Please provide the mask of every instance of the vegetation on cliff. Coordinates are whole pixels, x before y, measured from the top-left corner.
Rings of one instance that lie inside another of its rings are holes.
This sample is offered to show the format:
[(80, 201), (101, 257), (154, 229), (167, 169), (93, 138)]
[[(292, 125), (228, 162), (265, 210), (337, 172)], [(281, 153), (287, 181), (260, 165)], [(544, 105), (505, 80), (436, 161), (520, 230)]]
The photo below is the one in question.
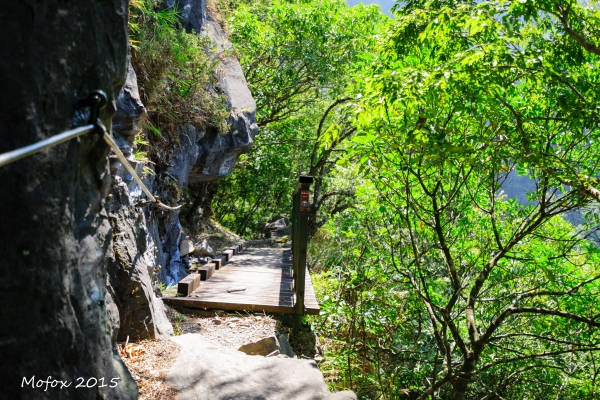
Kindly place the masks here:
[[(398, 4), (393, 22), (366, 6), (348, 8), (340, 1), (262, 1), (239, 5), (229, 13), (229, 28), (257, 102), (261, 134), (253, 150), (220, 188), (215, 209), (223, 223), (247, 235), (271, 215), (289, 211), (290, 192), (299, 173), (313, 173), (320, 181), (313, 195), (311, 261), (323, 311), (313, 324), (328, 341), (328, 360), (321, 365), (333, 388), (353, 388), (362, 398), (543, 399), (592, 399), (598, 396), (600, 257), (598, 246), (598, 121), (599, 45), (597, 4), (526, 1), (441, 2), (416, 0)], [(534, 184), (523, 204), (502, 193), (516, 175), (528, 176)], [(573, 225), (563, 218), (573, 212), (581, 214), (581, 224)]]
[[(224, 99), (215, 89), (218, 76), (216, 72), (217, 61), (206, 53), (212, 46), (209, 37), (185, 32), (178, 20), (177, 11), (168, 8), (160, 9), (160, 0), (131, 0), (130, 5), (129, 31), (130, 37), (132, 62), (138, 78), (141, 99), (147, 109), (147, 119), (146, 124), (149, 131), (147, 153), (151, 161), (160, 165), (168, 165), (172, 147), (178, 143), (180, 129), (188, 124), (204, 128), (213, 127), (221, 131), (226, 131), (226, 122), (229, 115)], [(140, 147), (145, 145), (145, 141), (139, 141)]]

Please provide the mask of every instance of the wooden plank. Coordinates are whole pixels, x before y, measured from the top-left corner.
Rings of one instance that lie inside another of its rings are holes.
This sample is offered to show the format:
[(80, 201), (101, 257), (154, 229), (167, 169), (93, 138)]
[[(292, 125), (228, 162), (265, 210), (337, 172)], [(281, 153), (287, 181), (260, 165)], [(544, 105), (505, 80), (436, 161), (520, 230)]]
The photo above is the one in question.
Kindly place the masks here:
[[(181, 297), (167, 296), (163, 297), (164, 302), (173, 306), (193, 308), (216, 309), (231, 311), (261, 311), (273, 313), (293, 313), (295, 301), (295, 293), (289, 289), (293, 281), (290, 270), (289, 251), (285, 252), (280, 249), (247, 249), (244, 253), (237, 256), (225, 266), (214, 272), (212, 278), (202, 284), (202, 290), (197, 290), (191, 293), (189, 297)], [(313, 315), (318, 315), (320, 311), (314, 292), (308, 271), (305, 273), (305, 304), (306, 314)], [(242, 291), (227, 292), (233, 288), (246, 288)]]
[(190, 274), (184, 278), (178, 283), (178, 287), (177, 292), (184, 296), (188, 296), (195, 290), (199, 287), (200, 283), (200, 274)]
[[(256, 277), (257, 280), (274, 279), (268, 277), (273, 277), (293, 280), (290, 272), (281, 272), (264, 270), (250, 271), (240, 270), (242, 269), (221, 268), (218, 274), (214, 275), (220, 277), (223, 279), (233, 279), (238, 280), (242, 279), (242, 275), (249, 278), (252, 277)], [(240, 278), (235, 278), (240, 275)]]
[(215, 269), (218, 270), (220, 269), (223, 263), (223, 261), (221, 257), (215, 257), (217, 258), (213, 258), (209, 261), (215, 265)]
[(242, 303), (220, 302), (217, 301), (211, 302), (200, 301), (192, 298), (172, 298), (163, 298), (163, 300), (166, 304), (180, 307), (181, 306), (191, 308), (214, 309), (229, 311), (267, 312), (270, 313), (293, 313), (293, 306), (289, 305), (285, 306), (281, 305), (277, 305)]
[(228, 260), (226, 256), (224, 255), (220, 255), (215, 258), (217, 259), (221, 259), (221, 263), (220, 267), (221, 267), (225, 266), (228, 262)]
[(203, 265), (198, 271), (199, 275), (200, 273), (200, 278), (202, 281), (206, 281), (211, 278), (215, 270), (215, 266), (214, 263), (210, 263)]
[[(228, 311), (267, 312), (269, 313), (292, 314), (294, 311), (293, 302), (284, 305), (262, 304), (258, 304), (238, 302), (236, 303), (228, 301), (208, 301), (200, 300), (190, 297), (164, 297), (163, 301), (167, 304), (172, 306), (183, 307), (198, 309), (214, 309)], [(305, 306), (307, 316), (308, 315), (319, 315), (320, 309), (313, 307)]]
[(227, 261), (231, 261), (233, 255), (233, 251), (231, 250), (226, 250), (222, 253), (224, 257), (225, 256)]

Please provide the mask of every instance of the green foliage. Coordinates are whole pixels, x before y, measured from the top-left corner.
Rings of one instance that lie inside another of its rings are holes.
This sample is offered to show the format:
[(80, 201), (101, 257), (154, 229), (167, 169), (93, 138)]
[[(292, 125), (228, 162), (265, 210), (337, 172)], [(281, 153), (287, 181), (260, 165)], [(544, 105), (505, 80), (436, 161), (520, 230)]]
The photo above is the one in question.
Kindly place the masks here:
[(219, 190), (213, 202), (215, 212), (222, 223), (242, 235), (257, 234), (260, 225), (276, 214), (289, 214), (292, 193), (300, 174), (312, 174), (318, 179), (313, 188), (313, 213), (310, 218), (313, 232), (331, 215), (351, 206), (352, 187), (346, 182), (333, 180), (330, 173), (343, 150), (344, 142), (354, 131), (351, 121), (352, 104), (356, 97), (352, 75), (359, 53), (371, 47), (381, 19), (376, 8), (363, 6), (348, 8), (345, 2), (336, 0), (318, 1), (264, 1), (240, 3), (232, 12), (228, 19), (234, 48), (239, 57), (257, 105), (257, 120), (261, 129), (251, 152), (240, 159), (232, 175), (219, 183)]
[(150, 145), (149, 141), (145, 139), (145, 136), (140, 132), (135, 138), (133, 142), (134, 147), (133, 152), (134, 157), (136, 161), (140, 162), (145, 164), (143, 167), (143, 173), (142, 177), (149, 175), (154, 175), (154, 170), (147, 165), (152, 163), (148, 157), (148, 149)]
[(174, 284), (168, 285), (160, 281), (158, 281), (160, 290), (163, 295), (168, 294), (172, 292), (176, 292), (177, 287), (178, 286)]
[(148, 162), (147, 156), (147, 152), (143, 149), (149, 146), (149, 142), (145, 139), (143, 135), (139, 134), (135, 138), (133, 143), (134, 147), (134, 157), (137, 161), (144, 162)]
[(378, 24), (382, 19), (376, 8), (363, 6), (348, 8), (345, 1), (338, 0), (316, 1), (272, 1), (268, 0), (239, 5), (230, 18), (231, 37), (244, 68), (245, 75), (257, 103), (259, 125), (285, 120), (292, 114), (309, 107), (311, 102), (320, 101), (324, 97), (335, 99), (343, 96), (347, 87), (351, 82), (347, 75), (351, 73), (351, 68), (360, 53), (365, 50), (376, 33)]
[[(361, 395), (370, 398), (376, 393), (384, 398), (406, 398), (421, 393), (433, 383), (433, 378), (442, 379), (448, 368), (436, 339), (436, 332), (454, 348), (450, 355), (450, 365), (460, 369), (461, 355), (443, 319), (443, 310), (454, 293), (449, 272), (435, 232), (421, 221), (418, 213), (411, 221), (419, 250), (424, 253), (417, 258), (411, 255), (412, 241), (406, 237), (410, 231), (402, 220), (401, 203), (381, 205), (379, 190), (366, 182), (357, 194), (359, 206), (334, 219), (311, 242), (310, 258), (315, 272), (322, 270), (323, 274), (313, 276), (313, 282), (321, 302), (322, 314), (315, 324), (320, 335), (327, 338), (326, 361), (321, 367), (334, 388), (351, 388)], [(491, 390), (497, 390), (505, 398), (547, 398), (549, 392), (563, 392), (562, 398), (593, 398), (597, 358), (586, 349), (596, 349), (599, 338), (595, 329), (578, 322), (550, 315), (514, 315), (497, 330), (479, 360), (481, 371), (465, 398), (482, 398)], [(493, 270), (484, 286), (485, 298), (477, 305), (476, 320), (484, 331), (496, 321), (507, 305), (574, 312), (598, 315), (598, 307), (594, 299), (598, 295), (599, 255), (596, 247), (572, 235), (574, 228), (558, 217), (554, 217)], [(476, 277), (489, 254), (494, 250), (494, 232), (481, 210), (466, 209), (446, 235), (451, 246), (452, 257), (464, 272), (461, 277)], [(504, 229), (515, 229), (523, 220), (518, 217), (521, 206), (500, 201), (498, 205), (506, 215), (502, 218)], [(464, 317), (464, 298), (459, 300), (451, 318), (466, 343), (470, 343)], [(559, 293), (591, 279), (575, 297)], [(442, 386), (434, 397), (450, 398), (450, 389)], [(428, 308), (443, 321), (432, 321)], [(579, 385), (586, 381), (585, 390)]]
[[(598, 281), (600, 277), (599, 250), (586, 238), (595, 236), (598, 227), (593, 217), (576, 229), (560, 217), (573, 210), (582, 210), (599, 199), (596, 189), (599, 155), (597, 110), (599, 77), (597, 55), (568, 33), (560, 6), (555, 4), (563, 19), (551, 16), (542, 3), (418, 1), (397, 8), (395, 26), (378, 54), (365, 58), (363, 71), (365, 91), (358, 117), (359, 127), (349, 161), (356, 161), (375, 191), (382, 216), (371, 225), (382, 240), (371, 243), (381, 249), (378, 259), (401, 289), (415, 295), (407, 311), (411, 320), (423, 321), (425, 336), (416, 357), (422, 367), (403, 384), (406, 389), (414, 388), (423, 396), (458, 399), (495, 396), (506, 398), (579, 398), (594, 398), (598, 342)], [(500, 193), (517, 171), (532, 178), (535, 188), (527, 194), (530, 205), (522, 205)], [(584, 14), (594, 21), (598, 12), (573, 5), (572, 15)], [(411, 338), (398, 333), (406, 343)], [(591, 384), (580, 387), (587, 378)]]
[(372, 398), (382, 395), (388, 398), (407, 398), (411, 391), (408, 386), (433, 367), (419, 360), (418, 349), (424, 349), (423, 341), (429, 341), (422, 332), (423, 319), (410, 319), (410, 309), (416, 295), (402, 286), (401, 282), (378, 258), (378, 238), (381, 232), (374, 229), (372, 224), (380, 218), (379, 206), (374, 202), (363, 203), (365, 193), (358, 193), (358, 200), (361, 205), (349, 210), (320, 230), (311, 243), (310, 256), (313, 266), (313, 284), (320, 302), (321, 315), (312, 325), (320, 336), (326, 338), (324, 347), (326, 361), (319, 365), (332, 390), (352, 389), (362, 398)]

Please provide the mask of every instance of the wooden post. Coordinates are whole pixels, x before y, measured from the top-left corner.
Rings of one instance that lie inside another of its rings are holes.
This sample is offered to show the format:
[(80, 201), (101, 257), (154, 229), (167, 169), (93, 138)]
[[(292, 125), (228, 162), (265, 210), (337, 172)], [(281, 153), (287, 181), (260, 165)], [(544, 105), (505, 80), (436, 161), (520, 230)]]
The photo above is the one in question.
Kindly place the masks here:
[(292, 231), (292, 255), (294, 279), (294, 287), (296, 295), (296, 302), (294, 306), (294, 321), (293, 326), (294, 332), (300, 332), (302, 325), (302, 316), (305, 315), (305, 307), (304, 303), (305, 293), (305, 279), (307, 248), (308, 234), (308, 218), (310, 206), (309, 196), (310, 192), (310, 186), (313, 182), (313, 177), (309, 176), (300, 176), (293, 198)]

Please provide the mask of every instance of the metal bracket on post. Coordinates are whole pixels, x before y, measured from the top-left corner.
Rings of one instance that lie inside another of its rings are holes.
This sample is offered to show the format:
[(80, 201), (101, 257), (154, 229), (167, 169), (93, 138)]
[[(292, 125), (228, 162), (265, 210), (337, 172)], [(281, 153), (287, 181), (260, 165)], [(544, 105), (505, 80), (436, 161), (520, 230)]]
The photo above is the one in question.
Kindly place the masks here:
[(305, 315), (305, 303), (304, 305), (305, 293), (306, 264), (308, 233), (308, 219), (310, 207), (310, 186), (313, 182), (313, 176), (300, 176), (293, 198), (292, 233), (292, 255), (294, 279), (294, 289), (296, 293), (296, 301), (294, 307), (294, 318), (293, 329), (295, 333), (306, 329), (301, 318)]
[(95, 126), (96, 133), (102, 136), (105, 130), (99, 117), (99, 111), (103, 109), (106, 105), (108, 101), (107, 96), (105, 92), (101, 90), (92, 91), (85, 99), (79, 100), (78, 105), (80, 107), (89, 107), (90, 113), (88, 124), (91, 124)]

